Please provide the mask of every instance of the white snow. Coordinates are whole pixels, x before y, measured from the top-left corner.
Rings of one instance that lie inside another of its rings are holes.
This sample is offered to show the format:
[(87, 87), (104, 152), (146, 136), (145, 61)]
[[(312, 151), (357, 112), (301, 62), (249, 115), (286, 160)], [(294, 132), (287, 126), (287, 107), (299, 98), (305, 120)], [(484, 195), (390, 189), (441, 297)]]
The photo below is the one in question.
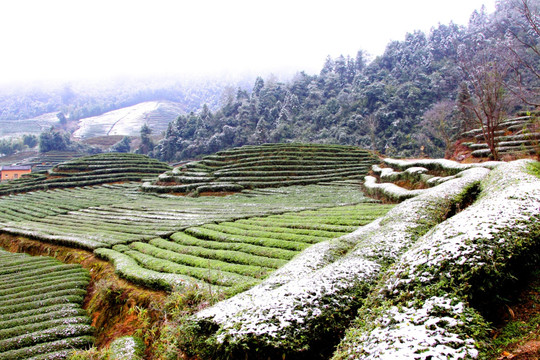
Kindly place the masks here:
[[(97, 136), (115, 135), (136, 136), (140, 134), (141, 127), (146, 123), (150, 126), (154, 134), (158, 134), (162, 131), (166, 130), (168, 123), (180, 115), (182, 111), (179, 105), (166, 101), (150, 101), (108, 112), (101, 115), (86, 118), (79, 120), (79, 129), (74, 132), (74, 137), (82, 139)], [(166, 115), (161, 121), (157, 121), (151, 120), (151, 114), (155, 113), (162, 110)]]
[(433, 297), (426, 300), (422, 306), (417, 308), (411, 304), (407, 307), (390, 307), (378, 320), (378, 327), (358, 339), (355, 346), (349, 349), (350, 353), (349, 359), (454, 359), (477, 358), (478, 352), (474, 346), (474, 340), (469, 338), (464, 339), (455, 333), (455, 329), (465, 325), (458, 317), (463, 313), (464, 304), (453, 299), (445, 297)]

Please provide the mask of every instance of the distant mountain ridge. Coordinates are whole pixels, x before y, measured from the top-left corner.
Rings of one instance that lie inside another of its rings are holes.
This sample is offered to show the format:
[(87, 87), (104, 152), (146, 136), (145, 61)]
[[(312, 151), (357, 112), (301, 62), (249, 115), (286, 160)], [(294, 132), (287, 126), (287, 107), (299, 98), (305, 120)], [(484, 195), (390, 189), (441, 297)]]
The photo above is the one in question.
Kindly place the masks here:
[(98, 136), (117, 135), (138, 136), (141, 128), (146, 123), (151, 129), (155, 135), (167, 130), (168, 123), (174, 120), (185, 111), (181, 104), (169, 101), (147, 101), (131, 106), (108, 112), (98, 116), (89, 117), (79, 120), (79, 128), (73, 134), (75, 138), (81, 139), (85, 139)]

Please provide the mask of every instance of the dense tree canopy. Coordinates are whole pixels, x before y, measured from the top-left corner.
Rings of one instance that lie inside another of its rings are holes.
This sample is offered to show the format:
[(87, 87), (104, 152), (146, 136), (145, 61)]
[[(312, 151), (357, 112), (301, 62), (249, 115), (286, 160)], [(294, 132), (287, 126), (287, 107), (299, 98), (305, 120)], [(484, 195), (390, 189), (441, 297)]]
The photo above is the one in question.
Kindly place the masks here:
[(41, 133), (39, 139), (39, 146), (40, 152), (59, 151), (64, 151), (68, 149), (71, 143), (70, 139), (69, 134), (58, 131), (52, 128), (47, 131)]
[[(463, 60), (458, 54), (460, 46), (472, 55), (480, 42), (487, 55), (495, 53), (495, 47), (500, 48), (508, 36), (509, 22), (504, 20), (509, 16), (517, 16), (510, 2), (531, 0), (507, 0), (499, 2), (495, 14), (489, 15), (482, 9), (473, 13), (467, 28), (452, 23), (435, 27), (428, 34), (418, 31), (407, 34), (404, 40), (389, 43), (384, 53), (368, 64), (361, 50), (355, 58), (340, 56), (335, 59), (328, 57), (319, 75), (312, 76), (300, 71), (288, 84), (257, 78), (250, 93), (238, 91), (235, 97), (230, 93), (224, 106), (212, 114), (206, 106), (201, 112), (181, 116), (169, 125), (165, 138), (154, 148), (153, 155), (163, 160), (170, 161), (196, 157), (229, 147), (268, 142), (288, 142), (293, 141), (350, 144), (370, 148), (391, 156), (417, 156), (422, 152), (431, 156), (443, 156), (457, 134), (470, 124), (463, 118), (471, 115), (471, 109), (459, 108), (458, 103), (464, 104), (478, 95), (473, 82), (463, 72), (463, 61), (472, 66), (475, 60), (472, 56)], [(539, 43), (539, 36), (530, 30), (527, 39), (536, 47)], [(526, 86), (538, 88), (539, 79), (529, 76)], [(448, 123), (440, 124), (441, 119)]]

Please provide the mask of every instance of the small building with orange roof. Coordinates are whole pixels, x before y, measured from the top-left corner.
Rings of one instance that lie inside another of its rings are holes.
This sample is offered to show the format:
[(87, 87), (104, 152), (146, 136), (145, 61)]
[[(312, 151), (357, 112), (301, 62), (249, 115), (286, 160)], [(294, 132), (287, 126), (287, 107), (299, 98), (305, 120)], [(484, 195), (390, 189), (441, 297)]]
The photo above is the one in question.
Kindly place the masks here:
[(31, 173), (31, 166), (27, 165), (14, 165), (10, 166), (1, 166), (0, 169), (0, 181), (5, 181), (10, 180), (17, 179), (23, 176), (23, 175)]

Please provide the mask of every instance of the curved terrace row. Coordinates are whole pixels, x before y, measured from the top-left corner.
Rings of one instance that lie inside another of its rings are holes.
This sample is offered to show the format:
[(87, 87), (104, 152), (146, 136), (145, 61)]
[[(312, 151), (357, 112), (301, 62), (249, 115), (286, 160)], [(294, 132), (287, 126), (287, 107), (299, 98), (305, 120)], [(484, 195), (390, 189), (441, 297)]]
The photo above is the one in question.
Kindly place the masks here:
[(239, 191), (245, 188), (256, 188), (277, 187), (293, 185), (304, 185), (348, 179), (359, 179), (366, 174), (372, 164), (378, 161), (377, 157), (368, 151), (351, 146), (308, 144), (267, 144), (258, 146), (246, 146), (221, 152), (205, 157), (199, 161), (191, 162), (163, 174), (154, 182), (147, 182), (143, 184), (143, 190), (155, 192), (174, 192), (178, 193), (220, 191)]
[(143, 155), (119, 153), (106, 153), (74, 159), (58, 165), (46, 172), (41, 172), (0, 185), (0, 195), (4, 195), (37, 190), (44, 190), (56, 188), (63, 188), (102, 184), (123, 181), (139, 181), (159, 174), (171, 168), (169, 165)]

